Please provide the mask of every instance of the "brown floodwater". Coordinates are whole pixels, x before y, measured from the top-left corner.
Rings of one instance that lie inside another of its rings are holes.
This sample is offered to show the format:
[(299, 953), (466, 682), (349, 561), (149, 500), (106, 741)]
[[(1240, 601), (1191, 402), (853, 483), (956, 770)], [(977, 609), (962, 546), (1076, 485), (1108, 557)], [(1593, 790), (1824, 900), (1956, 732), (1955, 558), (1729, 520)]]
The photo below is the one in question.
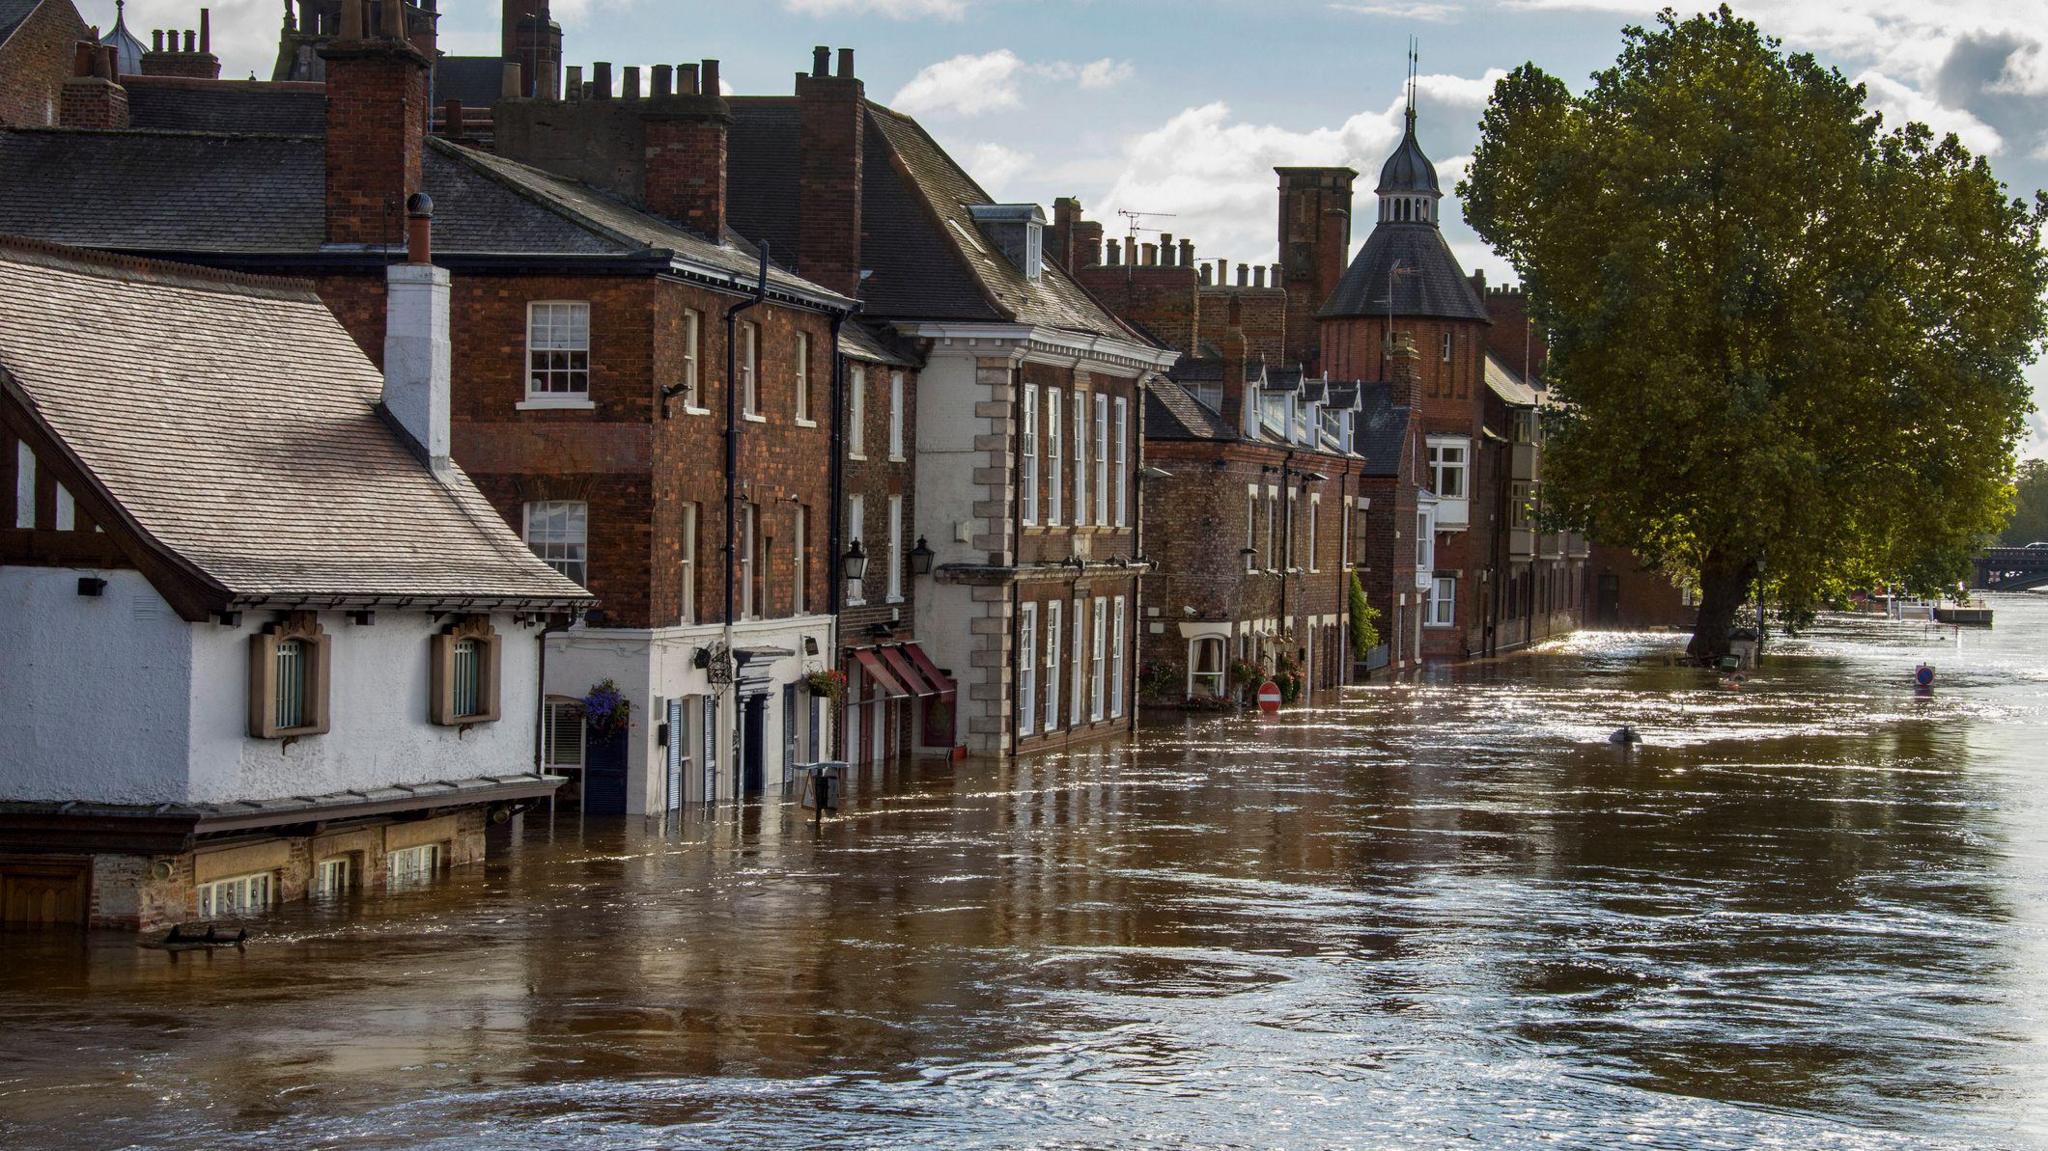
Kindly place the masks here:
[[(527, 818), (484, 865), (423, 891), (283, 909), (245, 951), (171, 956), (112, 933), (0, 935), (0, 1148), (1230, 1147), (1975, 1148), (2048, 1146), (2048, 598), (2005, 597), (1991, 633), (1834, 617), (1793, 641), (1739, 694), (1672, 662), (1672, 637), (1592, 635), (1531, 655), (1359, 690), (1283, 717), (1154, 721), (1134, 744), (1004, 763), (918, 765), (861, 786), (843, 813), (818, 827), (789, 805), (721, 809), (674, 825)], [(1909, 674), (1923, 658), (1940, 668), (1936, 692), (1916, 697)], [(1626, 721), (1648, 741), (1626, 757), (1606, 737)]]

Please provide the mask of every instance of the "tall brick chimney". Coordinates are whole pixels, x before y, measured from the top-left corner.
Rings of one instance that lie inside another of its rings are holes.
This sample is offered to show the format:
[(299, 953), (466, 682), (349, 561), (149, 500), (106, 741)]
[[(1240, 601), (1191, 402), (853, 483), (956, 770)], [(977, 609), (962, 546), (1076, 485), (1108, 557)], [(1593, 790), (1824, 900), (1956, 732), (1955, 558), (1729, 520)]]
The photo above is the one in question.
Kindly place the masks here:
[(1314, 316), (1334, 292), (1348, 264), (1351, 235), (1351, 216), (1356, 170), (1339, 167), (1277, 167), (1279, 182), (1278, 244), (1281, 259), (1275, 285), (1288, 292), (1286, 330), (1288, 359), (1316, 372), (1321, 370), (1320, 332)]
[(179, 30), (157, 30), (152, 38), (152, 49), (144, 53), (141, 59), (141, 74), (155, 76), (172, 76), (202, 79), (218, 79), (221, 71), (220, 60), (211, 52), (210, 33), (210, 10), (202, 8), (199, 12), (199, 26), (196, 32), (188, 29), (182, 32), (182, 48)]
[(815, 49), (812, 70), (795, 78), (800, 111), (801, 187), (798, 261), (801, 273), (811, 281), (848, 296), (857, 296), (860, 287), (865, 106), (864, 86), (855, 75), (853, 49), (840, 49), (837, 73), (828, 75), (831, 50), (822, 46)]
[(1051, 253), (1063, 269), (1071, 270), (1079, 266), (1076, 258), (1077, 228), (1082, 219), (1082, 210), (1078, 199), (1073, 197), (1061, 197), (1054, 200), (1054, 217), (1051, 235)]
[(386, 324), (382, 402), (384, 409), (420, 448), (430, 467), (439, 472), (448, 466), (451, 449), (451, 391), (450, 274), (431, 263), (432, 200), (422, 192), (407, 201), (408, 260), (387, 267)]
[(127, 128), (130, 124), (128, 94), (117, 78), (116, 47), (88, 40), (77, 42), (74, 51), (73, 75), (66, 80), (60, 95), (59, 124), (65, 128), (106, 130)]
[(318, 50), (326, 65), (326, 242), (335, 245), (399, 245), (405, 234), (405, 204), (421, 188), (424, 140), (428, 119), (427, 58), (407, 39), (403, 11), (396, 4), (385, 7), (380, 28), (367, 28), (367, 0), (343, 0), (340, 34)]
[(1233, 295), (1229, 300), (1226, 325), (1217, 341), (1223, 363), (1222, 397), (1220, 414), (1225, 425), (1242, 433), (1248, 430), (1245, 417), (1247, 341), (1242, 328), (1241, 299)]
[(1410, 332), (1396, 332), (1393, 337), (1388, 373), (1395, 402), (1407, 406), (1414, 413), (1419, 413), (1422, 401), (1422, 382), (1420, 368), (1420, 354)]
[(541, 99), (561, 99), (560, 71), (562, 54), (561, 39), (552, 21), (549, 0), (503, 0), (501, 31), (501, 56), (504, 61), (521, 65), (525, 88), (521, 94)]
[(705, 60), (698, 75), (712, 76), (712, 90), (699, 93), (693, 79), (684, 93), (671, 93), (668, 69), (657, 69), (654, 95), (643, 114), (645, 146), (644, 202), (650, 211), (671, 218), (716, 241), (723, 236), (726, 223), (728, 180), (728, 133), (732, 115), (727, 100), (716, 91), (717, 60)]

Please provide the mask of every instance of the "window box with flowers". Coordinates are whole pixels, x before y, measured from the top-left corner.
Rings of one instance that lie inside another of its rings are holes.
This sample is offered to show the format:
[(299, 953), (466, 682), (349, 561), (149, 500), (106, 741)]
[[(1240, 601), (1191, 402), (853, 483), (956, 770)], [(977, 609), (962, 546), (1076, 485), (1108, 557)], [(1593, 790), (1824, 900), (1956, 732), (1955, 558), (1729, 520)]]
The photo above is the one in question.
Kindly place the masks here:
[(806, 676), (805, 685), (813, 695), (826, 698), (836, 707), (843, 704), (848, 690), (848, 678), (843, 671), (836, 669), (826, 669), (811, 672)]

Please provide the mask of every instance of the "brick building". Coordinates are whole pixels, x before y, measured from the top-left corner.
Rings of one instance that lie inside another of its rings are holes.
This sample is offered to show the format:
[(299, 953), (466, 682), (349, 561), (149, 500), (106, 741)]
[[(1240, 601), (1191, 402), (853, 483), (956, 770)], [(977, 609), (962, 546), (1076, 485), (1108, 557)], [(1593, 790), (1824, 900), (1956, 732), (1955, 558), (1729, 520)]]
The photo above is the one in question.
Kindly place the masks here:
[[(1142, 658), (1147, 701), (1172, 705), (1238, 696), (1271, 674), (1314, 692), (1350, 682), (1357, 673), (1348, 635), (1350, 581), (1391, 579), (1392, 549), (1373, 559), (1374, 526), (1373, 511), (1390, 522), (1407, 429), (1407, 401), (1386, 383), (1333, 380), (1290, 361), (1289, 317), (1303, 310), (1284, 281), (1285, 266), (1239, 267), (1233, 284), (1228, 262), (1197, 262), (1192, 241), (1162, 234), (1157, 242), (1103, 241), (1099, 225), (1085, 219), (1077, 200), (1056, 203), (1060, 258), (1072, 261), (1076, 278), (1129, 324), (1183, 353), (1183, 360), (1148, 394), (1144, 430), (1151, 475), (1145, 487), (1146, 549), (1155, 566), (1147, 578)], [(1349, 186), (1348, 170), (1283, 169), (1281, 239), (1303, 233), (1295, 221), (1303, 187), (1319, 227), (1293, 253), (1303, 268), (1340, 268), (1348, 242), (1348, 211), (1320, 193)], [(1303, 276), (1301, 291), (1314, 291), (1313, 276)]]
[(37, 127), (58, 124), (66, 82), (73, 74), (76, 47), (90, 32), (71, 0), (0, 0), (0, 127)]
[[(325, 83), (134, 82), (130, 127), (112, 132), (0, 131), (0, 230), (210, 265), (306, 275), (373, 359), (383, 353), (382, 269), (405, 251), (402, 204), (422, 189), (438, 204), (436, 264), (451, 271), (454, 306), (454, 456), (533, 549), (600, 597), (588, 623), (550, 638), (548, 763), (586, 775), (584, 791), (593, 810), (640, 813), (779, 786), (795, 762), (817, 757), (831, 741), (831, 715), (808, 685), (833, 659), (831, 599), (839, 557), (832, 548), (835, 334), (853, 302), (771, 264), (723, 226), (725, 173), (684, 148), (654, 156), (667, 198), (635, 202), (591, 185), (425, 136), (427, 57), (394, 27), (343, 6), (336, 37), (321, 46)], [(718, 98), (673, 92), (636, 109), (662, 132), (717, 142), (730, 114)], [(610, 679), (634, 711), (627, 731), (587, 741), (578, 701)]]

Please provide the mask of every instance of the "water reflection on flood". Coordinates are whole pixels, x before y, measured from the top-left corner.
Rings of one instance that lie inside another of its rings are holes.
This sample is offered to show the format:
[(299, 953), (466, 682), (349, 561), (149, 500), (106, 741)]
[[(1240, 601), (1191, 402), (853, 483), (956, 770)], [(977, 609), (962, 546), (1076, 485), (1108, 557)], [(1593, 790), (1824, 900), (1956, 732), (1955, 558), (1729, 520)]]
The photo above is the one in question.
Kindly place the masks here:
[[(2001, 600), (1999, 630), (1956, 639), (1918, 626), (1829, 620), (1739, 694), (1668, 662), (1675, 640), (1607, 636), (1404, 685), (1372, 687), (1278, 720), (1159, 722), (1133, 746), (1004, 764), (919, 765), (862, 788), (848, 812), (816, 829), (786, 806), (727, 811), (671, 829), (532, 821), (489, 864), (429, 891), (283, 912), (248, 952), (166, 957), (118, 936), (0, 936), (0, 1145), (11, 1147), (854, 1147), (1473, 1147), (2027, 1147), (2048, 1144), (2042, 819), (2048, 788), (2048, 601)], [(1942, 669), (1937, 693), (1916, 698), (1907, 677), (1922, 658)], [(1649, 741), (1626, 758), (1605, 736), (1626, 721)]]

